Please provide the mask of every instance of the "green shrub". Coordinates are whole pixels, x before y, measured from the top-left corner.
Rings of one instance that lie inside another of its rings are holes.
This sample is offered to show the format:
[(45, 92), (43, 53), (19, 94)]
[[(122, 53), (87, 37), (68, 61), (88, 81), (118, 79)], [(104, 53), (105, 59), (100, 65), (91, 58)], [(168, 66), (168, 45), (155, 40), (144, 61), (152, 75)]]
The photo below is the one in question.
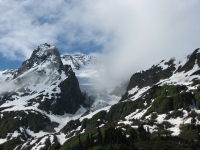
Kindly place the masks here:
[(106, 114), (106, 111), (102, 110), (104, 111), (101, 111), (94, 115), (91, 119), (87, 119), (86, 125), (87, 123), (86, 128), (87, 129), (88, 129), (96, 127), (103, 123), (104, 123)]
[(11, 140), (6, 142), (2, 144), (0, 144), (0, 150), (12, 150), (16, 147), (14, 146), (18, 146), (16, 145), (23, 143), (18, 139), (13, 139)]
[(182, 118), (184, 114), (182, 111), (178, 110), (175, 110), (171, 113), (167, 114), (168, 115), (164, 118), (168, 120), (168, 119), (173, 118), (181, 117)]
[(157, 112), (156, 114), (155, 112), (151, 114), (151, 119), (153, 120), (157, 118), (158, 117)]
[[(29, 126), (29, 129), (36, 133), (37, 132), (38, 132), (41, 130), (46, 130), (46, 127), (51, 125), (52, 123), (49, 118), (45, 116), (39, 112), (35, 112), (29, 111), (26, 112), (22, 111), (11, 111), (9, 112), (3, 112), (3, 116), (0, 120), (0, 138), (5, 138), (7, 134), (8, 133), (12, 133), (15, 131), (21, 132), (19, 128), (21, 127), (28, 128)], [(53, 124), (52, 126), (52, 131), (53, 129)]]
[(106, 120), (109, 121), (114, 121), (114, 120), (116, 121), (122, 119), (124, 119), (124, 117), (135, 111), (136, 111), (137, 107), (138, 109), (137, 105), (138, 107), (137, 101), (129, 101), (127, 102), (123, 102), (116, 104), (111, 107), (109, 112), (106, 115)]

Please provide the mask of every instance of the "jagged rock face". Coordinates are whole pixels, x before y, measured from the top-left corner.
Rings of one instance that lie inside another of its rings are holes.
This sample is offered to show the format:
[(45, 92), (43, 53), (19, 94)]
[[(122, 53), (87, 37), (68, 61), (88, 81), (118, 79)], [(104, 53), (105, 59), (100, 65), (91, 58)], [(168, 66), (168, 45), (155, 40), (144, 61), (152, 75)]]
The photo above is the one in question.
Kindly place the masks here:
[(66, 65), (64, 66), (65, 70), (65, 74), (68, 75), (68, 78), (61, 82), (58, 86), (60, 88), (61, 92), (55, 95), (59, 98), (52, 97), (51, 99), (46, 99), (46, 101), (41, 102), (39, 106), (39, 108), (48, 112), (49, 114), (49, 111), (52, 111), (52, 113), (58, 115), (62, 115), (65, 113), (69, 113), (74, 114), (80, 107), (80, 105), (84, 105), (84, 99), (80, 90), (78, 81), (75, 75), (70, 66)]
[[(63, 107), (63, 111), (67, 113), (75, 113), (78, 108), (82, 105), (84, 104), (83, 101), (84, 99), (81, 93), (79, 86), (79, 84), (74, 72), (72, 70), (70, 66), (66, 65), (65, 64), (65, 70), (67, 75), (68, 73), (68, 78), (62, 82), (61, 83), (59, 86), (61, 90), (61, 92), (60, 94), (62, 98), (61, 101), (61, 103), (57, 103), (62, 107)], [(54, 107), (59, 111), (61, 111), (61, 110), (57, 108), (57, 106)], [(61, 105), (62, 104), (64, 105)]]
[(70, 55), (66, 54), (61, 56), (62, 61), (64, 65), (69, 65), (73, 68), (72, 69), (78, 70), (83, 66), (92, 65), (97, 63), (97, 61), (96, 57), (92, 56), (90, 56), (78, 53), (79, 54)]
[(190, 55), (188, 55), (188, 61), (186, 62), (184, 66), (179, 66), (178, 70), (176, 71), (178, 72), (182, 72), (182, 71), (186, 72), (193, 69), (194, 65), (197, 64), (198, 64), (199, 67), (200, 65), (200, 57), (199, 48), (197, 49)]
[(63, 65), (61, 60), (59, 51), (58, 50), (55, 46), (51, 46), (51, 45), (45, 43), (45, 44), (40, 45), (36, 50), (34, 50), (31, 56), (28, 60), (24, 61), (22, 65), (18, 70), (18, 76), (24, 72), (35, 66), (39, 65), (48, 61), (50, 62), (47, 67), (50, 69), (57, 68), (57, 69), (60, 73), (61, 69), (63, 69)]
[(66, 63), (70, 65), (73, 69), (75, 69), (79, 70), (80, 66), (78, 62), (70, 55), (65, 55), (61, 56), (61, 59), (65, 60)]
[(164, 60), (157, 64), (152, 66), (150, 69), (143, 71), (138, 72), (132, 75), (129, 84), (127, 88), (127, 92), (123, 95), (120, 101), (123, 101), (129, 99), (135, 99), (141, 96), (141, 93), (143, 93), (152, 87), (152, 86), (162, 84), (160, 85), (166, 84), (170, 85), (171, 84), (186, 85), (190, 85), (191, 87), (198, 84), (199, 82), (199, 78), (200, 70), (199, 65), (200, 67), (200, 57), (199, 48), (192, 53), (192, 54), (187, 56), (187, 58), (183, 58), (183, 60), (175, 60), (174, 58), (169, 60), (170, 61)]
[(176, 68), (174, 66), (173, 62), (167, 62), (170, 63), (165, 65), (168, 65), (167, 69), (164, 69), (160, 66), (153, 66), (149, 69), (144, 71), (133, 74), (128, 85), (127, 90), (128, 91), (135, 87), (135, 86), (139, 86), (137, 87), (142, 88), (146, 86), (151, 86), (156, 83), (162, 79), (165, 79), (170, 77), (173, 73), (173, 72)]

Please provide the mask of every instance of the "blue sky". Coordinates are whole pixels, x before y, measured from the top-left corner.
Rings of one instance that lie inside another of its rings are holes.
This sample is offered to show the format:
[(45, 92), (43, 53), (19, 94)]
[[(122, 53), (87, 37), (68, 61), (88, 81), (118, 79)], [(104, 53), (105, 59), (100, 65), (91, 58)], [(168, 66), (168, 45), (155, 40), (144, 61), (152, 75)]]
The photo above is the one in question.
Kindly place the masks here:
[(30, 57), (33, 50), (43, 43), (48, 43), (57, 46), (61, 54), (68, 53), (82, 52), (87, 54), (92, 53), (98, 53), (103, 61), (106, 65), (111, 77), (118, 74), (121, 77), (126, 71), (129, 76), (137, 70), (148, 68), (154, 63), (166, 58), (175, 57), (180, 55), (185, 56), (200, 46), (200, 0), (175, 0), (171, 1), (165, 0), (125, 0), (71, 0), (41, 0), (0, 0), (0, 70), (10, 69), (14, 69), (19, 67), (23, 61)]

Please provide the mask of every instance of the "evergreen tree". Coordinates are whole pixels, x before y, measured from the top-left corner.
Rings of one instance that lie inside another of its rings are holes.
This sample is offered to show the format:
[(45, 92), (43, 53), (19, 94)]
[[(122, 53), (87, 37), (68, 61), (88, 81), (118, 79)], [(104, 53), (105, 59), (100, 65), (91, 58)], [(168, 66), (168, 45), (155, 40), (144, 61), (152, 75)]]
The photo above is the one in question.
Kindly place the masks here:
[(134, 128), (131, 128), (129, 132), (130, 136), (129, 139), (129, 143), (131, 144), (129, 144), (131, 149), (135, 150), (134, 149), (135, 147), (134, 143), (136, 139), (137, 141), (138, 136), (137, 138), (137, 133)]
[(200, 127), (198, 123), (197, 128), (197, 134), (198, 142), (200, 142)]
[(102, 145), (103, 138), (102, 135), (101, 131), (98, 125), (97, 131), (98, 135), (97, 136), (97, 143), (98, 145)]
[(109, 144), (109, 141), (108, 136), (109, 138), (108, 134), (108, 130), (106, 128), (104, 135), (105, 133), (103, 143), (105, 145)]
[(89, 146), (90, 148), (94, 146), (94, 140), (91, 134), (90, 136), (90, 145)]
[(78, 137), (79, 141), (79, 150), (83, 150), (82, 147), (81, 141), (80, 138), (80, 133)]
[(90, 139), (89, 134), (88, 134), (85, 141), (84, 145), (86, 145), (84, 147), (86, 148), (84, 149), (90, 148), (90, 141), (91, 143)]

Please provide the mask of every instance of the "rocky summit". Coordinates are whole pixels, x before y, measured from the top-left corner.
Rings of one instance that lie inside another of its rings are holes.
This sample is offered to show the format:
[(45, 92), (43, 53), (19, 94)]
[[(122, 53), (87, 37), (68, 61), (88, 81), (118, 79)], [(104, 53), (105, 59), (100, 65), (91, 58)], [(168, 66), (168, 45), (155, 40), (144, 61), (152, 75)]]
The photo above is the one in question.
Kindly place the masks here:
[(186, 57), (181, 59), (173, 58), (162, 60), (158, 63), (154, 64), (150, 68), (133, 73), (130, 79), (126, 79), (129, 83), (116, 83), (116, 87), (110, 92), (97, 90), (92, 79), (101, 80), (100, 65), (96, 66), (99, 62), (95, 56), (80, 54), (65, 54), (61, 55), (56, 47), (46, 43), (39, 46), (33, 52), (29, 59), (25, 60), (19, 69), (0, 71), (0, 86), (3, 87), (0, 91), (0, 150), (60, 150), (90, 150), (94, 149), (99, 150), (121, 150), (146, 149), (150, 150), (173, 149), (182, 150), (187, 149), (200, 149), (200, 62), (200, 49), (197, 49)]
[(15, 71), (14, 76), (7, 81), (6, 84), (13, 84), (10, 90), (2, 94), (2, 103), (7, 102), (6, 107), (13, 104), (11, 103), (22, 101), (23, 103), (23, 107), (35, 107), (48, 113), (60, 115), (64, 115), (64, 113), (69, 113), (73, 114), (79, 109), (84, 102), (84, 98), (83, 98), (80, 90), (78, 81), (72, 69), (69, 65), (63, 65), (62, 60), (61, 62), (60, 54), (58, 50), (55, 46), (51, 46), (48, 44), (43, 44), (38, 47), (33, 53), (29, 59), (23, 62), (21, 67)]

